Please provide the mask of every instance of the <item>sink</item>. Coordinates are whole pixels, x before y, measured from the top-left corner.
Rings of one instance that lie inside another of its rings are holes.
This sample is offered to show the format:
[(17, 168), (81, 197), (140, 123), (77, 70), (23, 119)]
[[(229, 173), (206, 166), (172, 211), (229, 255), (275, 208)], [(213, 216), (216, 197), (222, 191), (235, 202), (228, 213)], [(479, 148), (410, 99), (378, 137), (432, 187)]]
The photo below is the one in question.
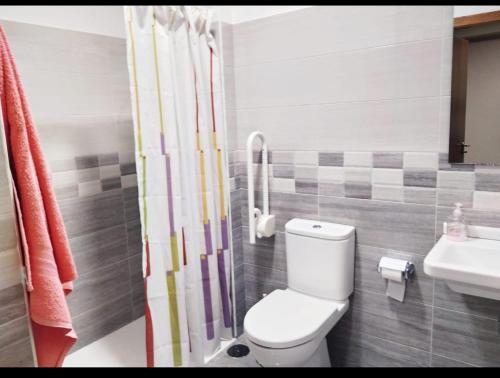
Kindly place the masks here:
[(450, 241), (445, 234), (438, 241), (424, 259), (424, 272), (428, 275), (445, 281), (452, 290), (460, 293), (500, 300), (500, 229), (486, 227), (468, 226), (469, 237), (467, 241), (461, 242)]

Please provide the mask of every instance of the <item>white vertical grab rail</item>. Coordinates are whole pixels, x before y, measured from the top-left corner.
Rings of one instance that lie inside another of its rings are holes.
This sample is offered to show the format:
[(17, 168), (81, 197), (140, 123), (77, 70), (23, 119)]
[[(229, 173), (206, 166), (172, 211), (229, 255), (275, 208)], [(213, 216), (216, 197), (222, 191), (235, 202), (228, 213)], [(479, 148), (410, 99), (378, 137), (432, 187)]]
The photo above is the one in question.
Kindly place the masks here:
[[(247, 140), (247, 179), (248, 204), (249, 226), (249, 238), (250, 244), (255, 244), (255, 236), (257, 235), (259, 238), (263, 236), (272, 236), (274, 233), (275, 224), (274, 216), (269, 214), (269, 198), (268, 175), (268, 153), (266, 140), (262, 132), (256, 131), (250, 134)], [(261, 149), (262, 153), (262, 173), (263, 195), (263, 206), (262, 213), (255, 205), (254, 177), (253, 170), (253, 148), (252, 148), (254, 141), (258, 136), (260, 138), (262, 145)]]

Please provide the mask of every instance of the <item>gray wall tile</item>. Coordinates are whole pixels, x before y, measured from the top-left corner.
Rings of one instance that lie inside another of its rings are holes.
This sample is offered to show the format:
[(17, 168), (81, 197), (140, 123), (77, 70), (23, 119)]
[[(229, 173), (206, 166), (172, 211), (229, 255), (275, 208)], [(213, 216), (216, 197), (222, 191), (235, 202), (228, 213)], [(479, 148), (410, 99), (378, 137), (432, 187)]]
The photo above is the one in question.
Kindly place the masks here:
[(326, 196), (344, 197), (345, 195), (345, 184), (343, 183), (334, 182), (320, 181), (318, 184), (318, 191), (319, 195)]
[(119, 262), (127, 257), (127, 241), (126, 237), (127, 233), (125, 226), (122, 224), (117, 226), (100, 230), (75, 237), (70, 239), (70, 243), (74, 259), (80, 276), (93, 271), (107, 265)]
[(393, 342), (357, 332), (354, 325), (349, 323), (347, 315), (330, 333), (327, 337), (331, 359), (333, 366), (368, 367), (424, 367), (429, 366), (429, 353), (418, 349), (399, 344)]
[(319, 165), (322, 166), (343, 166), (344, 162), (344, 157), (343, 152), (319, 152)]
[(73, 317), (74, 326), (79, 338), (77, 343), (72, 350), (73, 352), (92, 342), (101, 338), (105, 335), (110, 333), (124, 326), (128, 323), (132, 321), (132, 311), (130, 295), (127, 294), (123, 295), (115, 295), (107, 301), (103, 302), (101, 306), (93, 308), (79, 315)]
[(407, 203), (426, 205), (430, 205), (435, 206), (436, 200), (436, 189), (417, 187), (403, 187), (404, 195), (404, 202)]
[(356, 226), (357, 240), (360, 244), (422, 254), (426, 254), (434, 244), (434, 220), (435, 208), (430, 206), (394, 203), (385, 201), (370, 201), (366, 200), (319, 196), (319, 214), (321, 220)]
[(454, 207), (457, 202), (461, 203), (464, 208), (469, 206), (469, 208), (473, 206), (473, 192), (469, 190), (464, 190), (442, 189), (437, 189), (437, 206), (445, 206)]
[(474, 365), (469, 364), (465, 363), (462, 361), (457, 361), (437, 355), (433, 354), (431, 357), (431, 367), (474, 367)]
[(345, 190), (345, 196), (350, 198), (369, 199), (371, 198), (372, 187), (370, 183), (354, 182), (345, 182), (344, 186)]
[(475, 190), (482, 191), (493, 191), (500, 192), (500, 171), (495, 173), (489, 173), (475, 172)]
[(0, 349), (0, 367), (35, 367), (34, 362), (30, 339), (31, 338), (27, 337), (22, 339), (14, 341), (4, 348)]
[(352, 298), (352, 310), (350, 314), (350, 321), (359, 332), (423, 350), (430, 350), (432, 307), (419, 303), (408, 301), (402, 303), (386, 296), (385, 293), (381, 295), (372, 292), (356, 290)]
[[(275, 193), (271, 192), (269, 201), (270, 203), (270, 213), (276, 215), (276, 231), (284, 231), (285, 224), (290, 220), (297, 217), (307, 219), (318, 219), (318, 201), (317, 196), (305, 194), (279, 193)], [(245, 217), (247, 220), (248, 216)]]
[(434, 306), (442, 308), (464, 313), (498, 320), (500, 313), (500, 301), (496, 301), (496, 300), (463, 294), (455, 292), (448, 287), (445, 282), (439, 280), (435, 280), (434, 299)]
[(119, 164), (119, 154), (115, 153), (103, 153), (105, 154), (100, 154), (98, 157), (98, 162), (99, 166), (101, 166), (114, 165)]
[(296, 193), (307, 194), (318, 194), (318, 182), (315, 180), (300, 179), (296, 179), (295, 182), (295, 191)]
[(434, 309), (433, 348), (433, 352), (439, 355), (467, 363), (480, 366), (500, 366), (500, 339), (498, 319), (489, 319), (447, 310), (436, 308)]
[(28, 321), (26, 316), (20, 317), (0, 325), (0, 350), (5, 348), (19, 340), (29, 338)]
[(80, 170), (98, 167), (99, 165), (98, 160), (98, 156), (94, 156), (91, 155), (87, 156), (77, 156), (75, 159), (77, 169)]
[[(141, 296), (139, 290), (133, 291), (131, 277), (127, 258), (141, 253), (140, 224), (137, 202), (137, 190), (121, 191), (120, 163), (130, 172), (134, 172), (134, 143), (126, 55), (126, 41), (122, 39), (14, 22), (2, 21), (9, 37), (45, 154), (55, 179), (56, 195), (63, 216), (80, 277), (75, 283), (75, 290), (67, 298), (79, 337), (78, 348), (124, 325), (133, 318), (132, 300)], [(33, 359), (25, 322), (24, 330), (10, 340), (10, 344), (0, 351), (0, 365), (33, 365)], [(18, 322), (25, 310), (21, 286), (17, 285), (0, 291), (0, 302), (7, 301), (0, 311), (0, 328), (7, 322)], [(7, 238), (7, 225), (1, 224), (3, 230), (0, 245), (15, 245), (15, 238)], [(141, 269), (140, 259), (132, 261)], [(82, 329), (82, 318), (87, 322)], [(115, 300), (122, 295), (121, 302)], [(4, 217), (0, 215), (0, 224)]]
[[(332, 361), (337, 366), (453, 366), (458, 363), (480, 365), (491, 362), (493, 332), (496, 308), (493, 302), (467, 298), (446, 290), (423, 273), (422, 261), (441, 232), (441, 223), (453, 211), (449, 204), (459, 200), (468, 205), (473, 190), (494, 191), (497, 179), (471, 165), (449, 164), (446, 153), (441, 153), (446, 117), (441, 117), (449, 105), (449, 72), (452, 30), (452, 7), (406, 7), (400, 27), (378, 35), (379, 30), (395, 25), (395, 17), (401, 9), (361, 7), (372, 26), (369, 39), (335, 37), (324, 52), (325, 45), (313, 43), (323, 31), (317, 19), (336, 17), (343, 12), (357, 12), (356, 7), (343, 7), (341, 11), (313, 8), (233, 26), (235, 39), (234, 74), (237, 114), (238, 147), (244, 148), (245, 137), (259, 125), (272, 147), (280, 150), (274, 163), (293, 165), (292, 155), (306, 150), (319, 155), (318, 195), (281, 194), (279, 206), (271, 200), (271, 212), (277, 214), (280, 226), (293, 217), (314, 218), (316, 213), (322, 220), (355, 225), (357, 238), (355, 290), (351, 309), (334, 328), (328, 338)], [(278, 245), (262, 238), (255, 246), (245, 248), (245, 300), (247, 309), (258, 301), (262, 294), (282, 285), (286, 275), (276, 268), (276, 262), (287, 254)], [(353, 155), (372, 152), (374, 168), (405, 169), (402, 183), (373, 182), (377, 185), (394, 185), (397, 189), (383, 191), (371, 188), (372, 199), (343, 198), (357, 195), (354, 185), (371, 180), (353, 179), (348, 171), (328, 172), (323, 170), (352, 165), (366, 165)], [(407, 285), (407, 293), (403, 304), (385, 298), (385, 282), (374, 269), (381, 256), (409, 259), (416, 263), (417, 274)], [(332, 82), (350, 81), (353, 90), (338, 95), (337, 90), (312, 84), (325, 79), (325, 68), (349, 63), (352, 56), (338, 53), (351, 49), (362, 40), (356, 62), (342, 71), (342, 76), (330, 78)], [(382, 35), (390, 39), (404, 35), (416, 43), (411, 46), (381, 48), (377, 53), (380, 60), (368, 69), (357, 64), (372, 53), (367, 47)], [(499, 212), (467, 208), (463, 210), (471, 224), (500, 227)], [(398, 64), (385, 67), (376, 74), (381, 83), (377, 89), (367, 85), (363, 76), (393, 55), (402, 60)], [(458, 356), (444, 351), (457, 342), (461, 345), (479, 345), (467, 361), (458, 349)], [(461, 320), (442, 328), (442, 316), (435, 314), (447, 309), (463, 312)], [(293, 47), (279, 42), (289, 40), (289, 27), (302, 19)], [(298, 167), (301, 163), (299, 158), (295, 163), (296, 192), (300, 192), (305, 177)], [(288, 79), (298, 77), (298, 71), (304, 81), (294, 82), (301, 91), (283, 92)], [(246, 188), (246, 178), (234, 169), (238, 187)], [(425, 23), (414, 26), (419, 12), (429, 12)], [(467, 335), (466, 339), (457, 340), (454, 334), (461, 325)], [(358, 17), (346, 17), (352, 25), (367, 25)], [(400, 70), (398, 66), (409, 59), (419, 64)], [(247, 224), (245, 202), (242, 198), (242, 223)], [(420, 98), (395, 98), (404, 93), (425, 96)], [(421, 85), (424, 77), (435, 79), (434, 84)], [(303, 126), (307, 125), (307, 138), (302, 134)], [(433, 340), (430, 333), (434, 311)], [(481, 319), (481, 327), (476, 329), (477, 319)], [(356, 86), (357, 79), (363, 81), (363, 85)], [(434, 42), (424, 42), (431, 35)], [(429, 61), (423, 62), (421, 56), (429, 57)], [(259, 33), (270, 38), (257, 38)], [(397, 82), (397, 86), (386, 85)]]
[(25, 315), (27, 311), (26, 309), (24, 297), (24, 289), (21, 283), (7, 288), (0, 290), (0, 326), (6, 323)]
[(281, 165), (273, 164), (272, 168), (273, 172), (273, 177), (280, 178), (294, 178), (294, 169), (293, 165)]
[(121, 295), (125, 294), (129, 295), (130, 289), (129, 274), (129, 270), (127, 261), (121, 261), (121, 262), (109, 265), (80, 276), (75, 283), (73, 294), (68, 296), (68, 302), (70, 309), (73, 314), (79, 314), (96, 307), (103, 303), (106, 303)]
[(356, 249), (355, 266), (355, 288), (359, 290), (363, 290), (385, 295), (386, 287), (386, 281), (377, 270), (378, 263), (383, 256), (410, 261), (414, 263), (415, 267), (415, 275), (406, 283), (405, 302), (410, 301), (432, 305), (433, 301), (433, 279), (423, 272), (423, 261), (424, 257), (420, 255), (373, 247), (358, 244)]
[(243, 247), (244, 263), (253, 265), (254, 266), (286, 271), (286, 256), (285, 233), (281, 232), (277, 232), (273, 237), (267, 238), (256, 238), (256, 243), (253, 245), (248, 242), (248, 228), (243, 226), (244, 232)]
[(373, 168), (392, 168), (401, 169), (403, 166), (403, 153), (397, 152), (373, 152)]
[(244, 264), (245, 292), (246, 297), (252, 298), (258, 300), (262, 298), (263, 294), (268, 294), (277, 289), (284, 289), (287, 287), (286, 280), (286, 272), (281, 270), (271, 269), (259, 266), (255, 266), (250, 264)]
[(404, 169), (404, 185), (407, 186), (423, 187), (436, 188), (436, 180), (437, 175), (436, 171), (427, 170), (409, 169)]

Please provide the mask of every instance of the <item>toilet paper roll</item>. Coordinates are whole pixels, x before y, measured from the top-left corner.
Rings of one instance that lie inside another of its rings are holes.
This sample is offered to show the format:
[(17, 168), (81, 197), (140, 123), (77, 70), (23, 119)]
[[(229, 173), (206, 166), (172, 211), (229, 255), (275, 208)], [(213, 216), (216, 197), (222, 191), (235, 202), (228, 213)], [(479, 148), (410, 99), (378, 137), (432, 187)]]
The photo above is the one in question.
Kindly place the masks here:
[(382, 268), (381, 271), (382, 277), (391, 281), (399, 282), (403, 282), (403, 275), (401, 271), (399, 270), (395, 270), (386, 268)]
[(406, 285), (406, 281), (403, 277), (403, 273), (399, 270), (395, 270), (386, 268), (382, 268), (381, 271), (382, 277), (387, 280), (386, 295), (397, 300), (402, 302), (404, 298), (405, 291)]
[(389, 280), (387, 280), (387, 282), (386, 295), (397, 300), (401, 302), (403, 302), (405, 293), (406, 281), (400, 282), (393, 281)]

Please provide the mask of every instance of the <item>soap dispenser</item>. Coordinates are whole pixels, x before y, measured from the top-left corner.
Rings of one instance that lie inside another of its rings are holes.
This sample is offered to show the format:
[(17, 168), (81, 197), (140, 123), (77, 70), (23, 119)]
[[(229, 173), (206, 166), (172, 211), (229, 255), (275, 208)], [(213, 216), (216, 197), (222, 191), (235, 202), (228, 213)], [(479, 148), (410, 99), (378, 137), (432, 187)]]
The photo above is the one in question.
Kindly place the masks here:
[(462, 212), (462, 203), (455, 203), (455, 208), (452, 215), (448, 218), (447, 229), (447, 238), (453, 241), (463, 241), (467, 240), (467, 230), (466, 226), (465, 219)]

